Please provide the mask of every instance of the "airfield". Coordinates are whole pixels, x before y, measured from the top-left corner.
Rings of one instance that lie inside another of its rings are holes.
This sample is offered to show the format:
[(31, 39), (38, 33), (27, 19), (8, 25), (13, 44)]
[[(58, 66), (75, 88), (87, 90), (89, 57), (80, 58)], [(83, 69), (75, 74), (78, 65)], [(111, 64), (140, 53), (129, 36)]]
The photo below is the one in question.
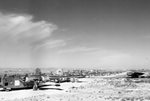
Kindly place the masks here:
[[(61, 97), (59, 100), (59, 94), (62, 98), (63, 94), (65, 98), (66, 95), (66, 97), (70, 95), (71, 93), (71, 89), (78, 88), (85, 85), (93, 79), (87, 78), (89, 79), (82, 78), (84, 79), (82, 79), (78, 82), (71, 83), (73, 82), (62, 83), (61, 86), (49, 86), (43, 87), (36, 91), (34, 91), (31, 89), (29, 89), (15, 90), (8, 92), (4, 91), (0, 91), (0, 101), (50, 101), (48, 100), (57, 101), (61, 101)], [(48, 85), (53, 85), (53, 83), (49, 82), (45, 83)]]
[[(128, 82), (124, 77), (126, 73), (127, 72), (123, 72), (123, 73), (114, 74), (102, 76), (93, 76), (86, 78), (79, 78), (77, 82), (65, 82), (60, 84), (62, 85), (57, 87), (51, 86), (43, 87), (36, 91), (31, 90), (33, 89), (18, 90), (10, 91), (11, 92), (1, 91), (0, 94), (0, 101), (150, 101), (150, 78), (138, 79), (140, 81), (136, 82)], [(147, 81), (148, 82), (143, 82), (143, 80)], [(47, 82), (48, 85), (51, 82)]]

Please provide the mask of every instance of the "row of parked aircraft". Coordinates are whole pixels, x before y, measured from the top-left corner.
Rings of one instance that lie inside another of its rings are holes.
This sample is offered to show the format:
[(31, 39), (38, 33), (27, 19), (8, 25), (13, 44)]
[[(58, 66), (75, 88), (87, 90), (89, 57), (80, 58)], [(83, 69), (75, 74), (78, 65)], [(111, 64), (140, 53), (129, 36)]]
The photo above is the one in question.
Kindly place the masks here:
[[(36, 69), (34, 74), (18, 75), (10, 75), (4, 74), (4, 75), (0, 77), (0, 88), (3, 90), (7, 91), (19, 89), (28, 89), (26, 88), (36, 90), (42, 87), (46, 86), (60, 86), (60, 83), (65, 82), (70, 82), (71, 80), (71, 78), (77, 78), (80, 76), (76, 75), (78, 76), (63, 76), (61, 72), (63, 71), (59, 71), (58, 74), (59, 75), (48, 76), (44, 74), (43, 75), (38, 67), (37, 69)], [(54, 83), (50, 84), (47, 85), (46, 82), (52, 82)], [(84, 77), (86, 76), (81, 76)]]

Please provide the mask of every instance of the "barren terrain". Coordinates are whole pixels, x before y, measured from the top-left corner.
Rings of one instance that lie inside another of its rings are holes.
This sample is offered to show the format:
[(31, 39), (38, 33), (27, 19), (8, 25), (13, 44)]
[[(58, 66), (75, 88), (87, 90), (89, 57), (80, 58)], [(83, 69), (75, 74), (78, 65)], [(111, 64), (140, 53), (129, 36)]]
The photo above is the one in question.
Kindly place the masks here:
[(7, 92), (0, 92), (0, 101), (150, 101), (150, 83), (140, 82), (141, 83), (127, 82), (125, 78), (117, 78), (97, 77), (91, 77), (93, 78), (88, 78), (80, 79), (81, 82), (71, 83), (62, 83), (60, 87), (55, 87), (49, 86), (37, 91), (29, 90), (19, 90)]

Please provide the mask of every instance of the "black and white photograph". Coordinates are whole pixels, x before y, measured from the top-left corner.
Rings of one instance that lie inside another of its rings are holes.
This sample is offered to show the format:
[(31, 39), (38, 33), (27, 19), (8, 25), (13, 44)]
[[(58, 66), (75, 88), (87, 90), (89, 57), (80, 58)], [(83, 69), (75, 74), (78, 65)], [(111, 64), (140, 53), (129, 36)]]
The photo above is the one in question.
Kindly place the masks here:
[(150, 101), (150, 0), (0, 0), (0, 101)]

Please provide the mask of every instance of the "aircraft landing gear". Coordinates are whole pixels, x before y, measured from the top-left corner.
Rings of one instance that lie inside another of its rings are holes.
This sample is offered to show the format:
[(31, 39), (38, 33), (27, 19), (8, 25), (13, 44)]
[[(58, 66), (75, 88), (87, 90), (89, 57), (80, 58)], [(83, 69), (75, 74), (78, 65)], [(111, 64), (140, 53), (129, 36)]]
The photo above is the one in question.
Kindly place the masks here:
[(4, 88), (4, 90), (8, 92), (11, 91), (11, 88)]
[(55, 86), (60, 86), (60, 83), (56, 83)]
[(38, 85), (36, 81), (34, 82), (33, 91), (39, 90), (38, 89)]

